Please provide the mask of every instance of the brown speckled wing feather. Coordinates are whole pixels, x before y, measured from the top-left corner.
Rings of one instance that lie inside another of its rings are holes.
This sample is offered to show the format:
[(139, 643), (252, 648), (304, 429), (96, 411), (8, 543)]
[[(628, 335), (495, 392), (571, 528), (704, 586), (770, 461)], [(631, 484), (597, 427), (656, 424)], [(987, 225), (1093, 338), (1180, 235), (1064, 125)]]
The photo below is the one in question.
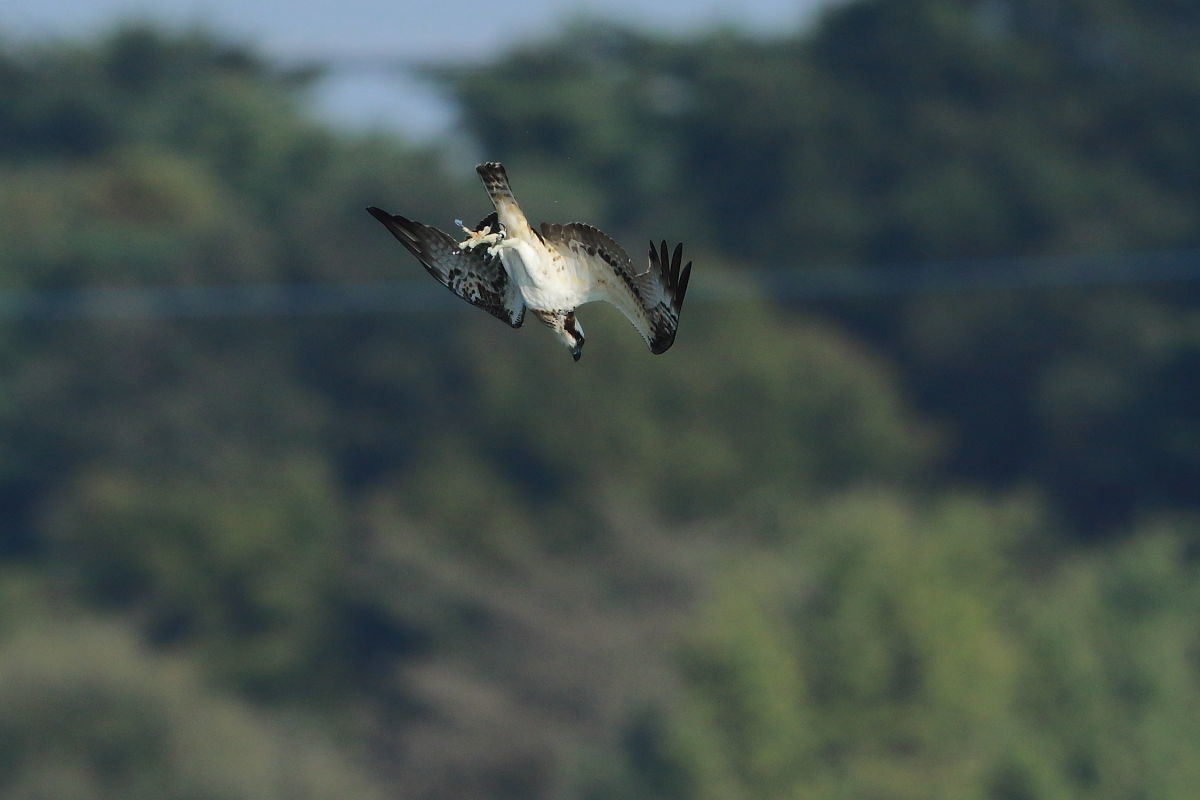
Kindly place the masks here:
[[(463, 251), (452, 237), (439, 229), (392, 214), (371, 206), (367, 211), (383, 224), (420, 262), (432, 276), (458, 296), (514, 327), (520, 327), (523, 321), (525, 306), (516, 288), (511, 282), (498, 257), (488, 256), (486, 246)], [(480, 230), (489, 225), (497, 231), (496, 214), (492, 213), (477, 225), (475, 230)]]
[(651, 243), (647, 268), (640, 272), (635, 269), (631, 259), (619, 245), (603, 232), (585, 223), (551, 224), (542, 223), (541, 233), (546, 243), (592, 272), (597, 288), (592, 299), (608, 301), (622, 311), (637, 329), (653, 353), (663, 353), (673, 344), (678, 327), (680, 312), (690, 278), (691, 262), (681, 267), (682, 243), (669, 254), (667, 242), (663, 241), (658, 249)]

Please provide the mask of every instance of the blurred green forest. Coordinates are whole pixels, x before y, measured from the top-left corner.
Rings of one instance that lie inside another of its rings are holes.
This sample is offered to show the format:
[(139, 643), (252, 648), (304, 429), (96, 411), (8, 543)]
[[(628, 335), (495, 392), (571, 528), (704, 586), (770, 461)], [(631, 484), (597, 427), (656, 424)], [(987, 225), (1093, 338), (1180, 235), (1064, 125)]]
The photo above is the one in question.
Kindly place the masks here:
[[(362, 209), (374, 203), (443, 227), (487, 210), (471, 166), (444, 146), (334, 130), (309, 112), (312, 80), (216, 35), (126, 27), (86, 42), (0, 45), (0, 793), (14, 800), (317, 798), (1034, 800), (1192, 798), (1200, 781), (1200, 137), (1200, 7), (1174, 0), (858, 0), (832, 8), (810, 28), (764, 40), (727, 30), (681, 39), (589, 22), (483, 64), (438, 66), (427, 75), (454, 98), (481, 157), (504, 160), (531, 218), (593, 221), (635, 251), (648, 236), (683, 240), (697, 264), (680, 336), (670, 353), (652, 358), (614, 310), (588, 306), (589, 356), (576, 365), (536, 326), (512, 332), (441, 291)], [(236, 304), (229, 287), (283, 287), (283, 305)], [(379, 302), (351, 309), (311, 301), (354, 286)], [(805, 291), (834, 274), (843, 292)]]

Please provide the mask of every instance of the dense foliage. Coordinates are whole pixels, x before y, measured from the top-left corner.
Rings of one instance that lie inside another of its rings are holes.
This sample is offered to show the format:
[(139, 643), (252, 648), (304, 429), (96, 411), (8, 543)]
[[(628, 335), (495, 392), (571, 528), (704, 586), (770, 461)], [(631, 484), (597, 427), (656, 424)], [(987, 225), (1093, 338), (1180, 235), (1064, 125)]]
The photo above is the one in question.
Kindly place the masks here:
[[(1200, 737), (1200, 495), (1200, 311), (1191, 251), (1199, 245), (1200, 16), (1179, 2), (858, 1), (833, 9), (813, 30), (765, 41), (725, 32), (679, 41), (598, 25), (440, 76), (486, 156), (505, 159), (532, 217), (593, 220), (632, 244), (647, 230), (685, 239), (698, 266), (677, 346), (651, 358), (614, 310), (587, 307), (588, 357), (575, 365), (542, 330), (510, 331), (439, 292), (362, 209), (376, 203), (441, 225), (485, 210), (470, 165), (389, 137), (334, 134), (303, 113), (305, 79), (211, 36), (125, 29), (96, 42), (0, 50), (0, 793), (9, 798), (897, 798), (1186, 798), (1194, 793)], [(913, 266), (938, 261), (952, 277), (999, 269), (1003, 289), (927, 292)], [(801, 303), (806, 277), (840, 264), (851, 291)], [(1069, 255), (1084, 268), (1051, 290), (1030, 285)], [(273, 304), (246, 303), (235, 287), (286, 287)], [(174, 293), (78, 295), (86, 288), (172, 287)], [(1145, 281), (1169, 252), (1179, 281)], [(362, 288), (374, 303), (339, 305), (345, 286)], [(889, 293), (852, 291), (886, 275)]]
[[(901, 365), (909, 394), (953, 434), (947, 461), (953, 472), (996, 486), (1037, 482), (1090, 536), (1149, 505), (1193, 504), (1200, 479), (1200, 430), (1196, 423), (1196, 292), (1194, 286), (1161, 286), (1161, 253), (1185, 252), (1181, 262), (1193, 265), (1200, 242), (1200, 157), (1192, 144), (1200, 120), (1199, 17), (1174, 2), (878, 2), (855, 2), (830, 14), (812, 35), (761, 43), (724, 34), (670, 44), (625, 29), (585, 30), (483, 67), (448, 70), (443, 77), (463, 101), (467, 120), (490, 154), (501, 155), (523, 174), (547, 174), (545, 192), (591, 186), (578, 208), (629, 230), (677, 230), (740, 263), (804, 273), (833, 265), (876, 265), (873, 282), (900, 296), (819, 304)], [(1048, 282), (1059, 291), (905, 294), (931, 282), (913, 265), (949, 261), (962, 286), (986, 269), (985, 286)], [(1091, 258), (1091, 283), (1062, 262), (1064, 256)], [(1109, 282), (1145, 283), (1110, 291)]]

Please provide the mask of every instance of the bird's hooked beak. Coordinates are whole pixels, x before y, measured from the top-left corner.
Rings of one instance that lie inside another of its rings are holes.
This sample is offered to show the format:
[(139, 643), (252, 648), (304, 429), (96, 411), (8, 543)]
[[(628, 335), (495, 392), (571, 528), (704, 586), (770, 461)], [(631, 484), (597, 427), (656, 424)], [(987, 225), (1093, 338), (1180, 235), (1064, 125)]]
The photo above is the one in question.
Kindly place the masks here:
[(577, 362), (580, 359), (585, 339), (582, 328), (578, 323), (573, 313), (569, 313), (564, 320), (563, 331), (573, 360)]

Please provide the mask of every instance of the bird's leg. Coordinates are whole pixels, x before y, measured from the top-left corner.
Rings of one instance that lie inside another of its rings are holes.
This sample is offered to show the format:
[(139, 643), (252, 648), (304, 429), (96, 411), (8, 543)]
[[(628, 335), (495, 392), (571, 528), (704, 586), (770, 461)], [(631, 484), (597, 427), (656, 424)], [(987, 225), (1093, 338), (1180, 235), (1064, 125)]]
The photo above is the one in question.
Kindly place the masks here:
[(514, 238), (505, 238), (501, 235), (495, 234), (500, 237), (487, 249), (487, 254), (494, 257), (499, 255), (502, 250), (516, 247), (518, 240)]
[(473, 230), (463, 225), (461, 220), (456, 220), (456, 222), (469, 237), (465, 240), (457, 244), (462, 250), (470, 250), (485, 244), (493, 245), (503, 239), (503, 234), (498, 231), (493, 233), (490, 226), (486, 226), (478, 231)]

